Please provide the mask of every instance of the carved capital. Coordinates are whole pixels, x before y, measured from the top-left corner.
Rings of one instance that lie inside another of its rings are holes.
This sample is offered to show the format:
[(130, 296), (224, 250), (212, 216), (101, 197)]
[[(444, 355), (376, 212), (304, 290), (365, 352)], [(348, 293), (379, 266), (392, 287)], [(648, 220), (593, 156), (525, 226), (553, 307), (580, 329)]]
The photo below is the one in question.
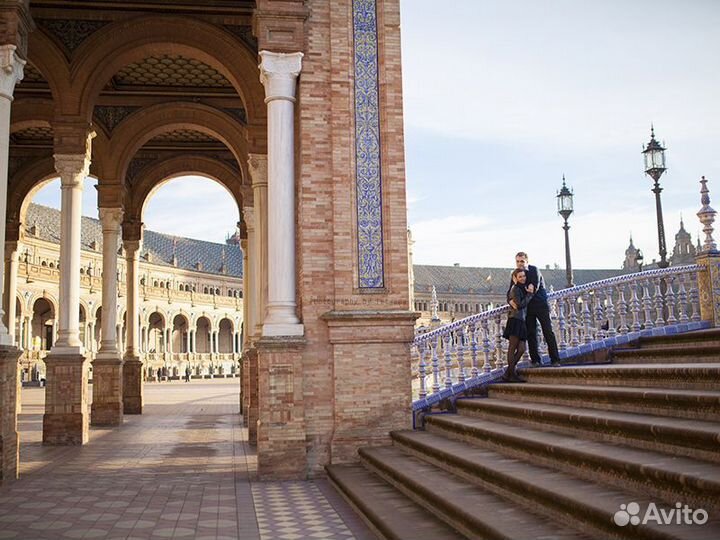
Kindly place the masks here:
[(121, 225), (123, 217), (123, 212), (122, 208), (107, 208), (101, 207), (99, 210), (99, 216), (102, 226), (103, 233), (117, 233)]
[(253, 207), (243, 207), (243, 218), (244, 224), (248, 232), (254, 232), (255, 226), (255, 211)]
[(0, 96), (12, 101), (15, 85), (23, 78), (24, 72), (25, 61), (18, 56), (15, 45), (2, 45), (0, 48)]
[(89, 152), (85, 154), (54, 154), (56, 172), (60, 175), (61, 183), (61, 187), (72, 187), (70, 188), (82, 187), (83, 183), (89, 172), (90, 160)]
[(124, 240), (123, 243), (127, 259), (137, 259), (142, 248), (142, 240)]
[(248, 168), (253, 187), (262, 186), (267, 186), (268, 178), (268, 160), (266, 154), (249, 154), (248, 159)]
[(260, 70), (260, 81), (264, 85), (266, 93), (266, 103), (277, 99), (295, 101), (296, 80), (302, 68), (302, 63), (303, 53), (299, 52), (289, 53), (280, 53), (263, 50), (258, 53), (261, 59), (259, 66)]

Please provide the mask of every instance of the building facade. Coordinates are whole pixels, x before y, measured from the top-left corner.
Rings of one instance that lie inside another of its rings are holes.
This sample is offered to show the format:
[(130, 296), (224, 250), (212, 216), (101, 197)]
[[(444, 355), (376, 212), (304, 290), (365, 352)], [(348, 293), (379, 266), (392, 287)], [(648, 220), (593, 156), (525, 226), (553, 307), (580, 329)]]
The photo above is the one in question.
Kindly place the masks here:
[[(0, 189), (0, 250), (8, 261), (2, 284), (5, 311), (15, 309), (21, 251), (29, 226), (27, 206), (33, 192), (49, 178), (61, 179), (58, 291), (55, 339), (45, 359), (47, 384), (42, 438), (46, 444), (85, 444), (90, 424), (118, 426), (126, 414), (141, 414), (143, 369), (141, 343), (143, 216), (146, 201), (160, 184), (180, 175), (202, 175), (223, 184), (237, 204), (244, 256), (243, 297), (243, 419), (257, 448), (259, 475), (266, 477), (304, 477), (322, 473), (325, 464), (357, 460), (357, 447), (389, 441), (389, 431), (410, 426), (410, 348), (416, 315), (410, 308), (402, 100), (399, 0), (166, 0), (61, 2), (41, 0), (4, 0), (0, 5)], [(97, 353), (89, 357), (81, 334), (82, 295), (81, 193), (86, 176), (96, 177), (102, 237), (102, 338)], [(1, 368), (12, 376), (14, 329), (0, 327)], [(1, 402), (2, 441), (13, 441), (15, 409)], [(126, 300), (126, 335), (118, 339), (119, 298)], [(92, 362), (92, 407), (88, 405), (87, 365)], [(118, 290), (116, 275), (123, 258), (126, 272)]]
[[(233, 238), (223, 245), (145, 231), (143, 250), (139, 257), (140, 278), (139, 305), (140, 351), (144, 360), (144, 380), (181, 378), (189, 367), (193, 377), (238, 376), (243, 331), (242, 250)], [(19, 253), (14, 332), (17, 345), (23, 350), (21, 378), (23, 383), (37, 383), (46, 378), (44, 359), (57, 339), (57, 321), (59, 290), (59, 241), (56, 233), (60, 225), (60, 211), (31, 203), (27, 214), (28, 228), (17, 249)], [(81, 241), (79, 335), (90, 361), (96, 357), (102, 341), (102, 230), (99, 220), (82, 217)], [(120, 348), (124, 348), (127, 322), (125, 264), (122, 259), (118, 266), (117, 332)], [(122, 256), (122, 245), (116, 246)]]

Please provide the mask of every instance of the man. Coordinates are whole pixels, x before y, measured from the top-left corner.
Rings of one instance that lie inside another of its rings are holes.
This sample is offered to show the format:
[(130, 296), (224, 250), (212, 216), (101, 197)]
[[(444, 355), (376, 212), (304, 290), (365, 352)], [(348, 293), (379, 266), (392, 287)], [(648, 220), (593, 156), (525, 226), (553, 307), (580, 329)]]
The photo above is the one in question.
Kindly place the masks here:
[(532, 365), (537, 367), (541, 366), (537, 335), (537, 324), (539, 320), (548, 350), (552, 366), (560, 366), (557, 342), (552, 327), (550, 317), (550, 310), (547, 300), (547, 293), (542, 275), (536, 266), (529, 265), (527, 252), (518, 252), (515, 257), (516, 267), (526, 270), (526, 286), (533, 285), (535, 293), (528, 305), (526, 322), (528, 337), (528, 347)]

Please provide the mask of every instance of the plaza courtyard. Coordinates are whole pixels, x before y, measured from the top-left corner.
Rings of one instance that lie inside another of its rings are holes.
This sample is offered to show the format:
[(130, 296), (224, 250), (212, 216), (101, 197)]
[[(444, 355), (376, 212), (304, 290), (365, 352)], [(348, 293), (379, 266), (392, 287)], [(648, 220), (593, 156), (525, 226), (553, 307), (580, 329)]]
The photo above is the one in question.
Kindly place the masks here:
[(19, 417), (19, 431), (21, 435), (21, 481), (0, 488), (0, 538), (36, 539), (89, 538), (126, 539), (181, 538), (206, 539), (223, 539), (375, 538), (325, 480), (286, 482), (261, 482), (256, 480), (256, 458), (253, 448), (247, 444), (247, 430), (238, 419), (238, 379), (221, 379), (210, 381), (147, 383), (145, 389), (146, 407), (143, 415), (127, 416), (123, 427), (111, 429), (91, 428), (89, 444), (82, 446), (42, 446), (42, 416), (44, 404), (44, 388), (26, 388), (22, 389), (22, 411)]

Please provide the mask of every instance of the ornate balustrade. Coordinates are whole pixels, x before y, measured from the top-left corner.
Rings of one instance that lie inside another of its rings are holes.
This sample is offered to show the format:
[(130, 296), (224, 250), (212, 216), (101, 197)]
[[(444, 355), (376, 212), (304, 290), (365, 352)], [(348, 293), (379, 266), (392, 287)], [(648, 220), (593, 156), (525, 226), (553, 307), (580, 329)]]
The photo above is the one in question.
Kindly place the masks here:
[[(701, 321), (699, 304), (698, 273), (706, 270), (697, 264), (624, 275), (550, 293), (548, 299), (561, 359), (567, 359), (636, 340), (643, 335), (660, 335), (689, 331), (708, 327), (710, 323)], [(500, 377), (506, 365), (506, 342), (502, 336), (510, 306), (506, 305), (479, 313), (416, 336), (413, 345), (413, 411), (425, 409), (443, 400)], [(544, 362), (548, 361), (545, 344), (541, 342), (540, 349)]]

